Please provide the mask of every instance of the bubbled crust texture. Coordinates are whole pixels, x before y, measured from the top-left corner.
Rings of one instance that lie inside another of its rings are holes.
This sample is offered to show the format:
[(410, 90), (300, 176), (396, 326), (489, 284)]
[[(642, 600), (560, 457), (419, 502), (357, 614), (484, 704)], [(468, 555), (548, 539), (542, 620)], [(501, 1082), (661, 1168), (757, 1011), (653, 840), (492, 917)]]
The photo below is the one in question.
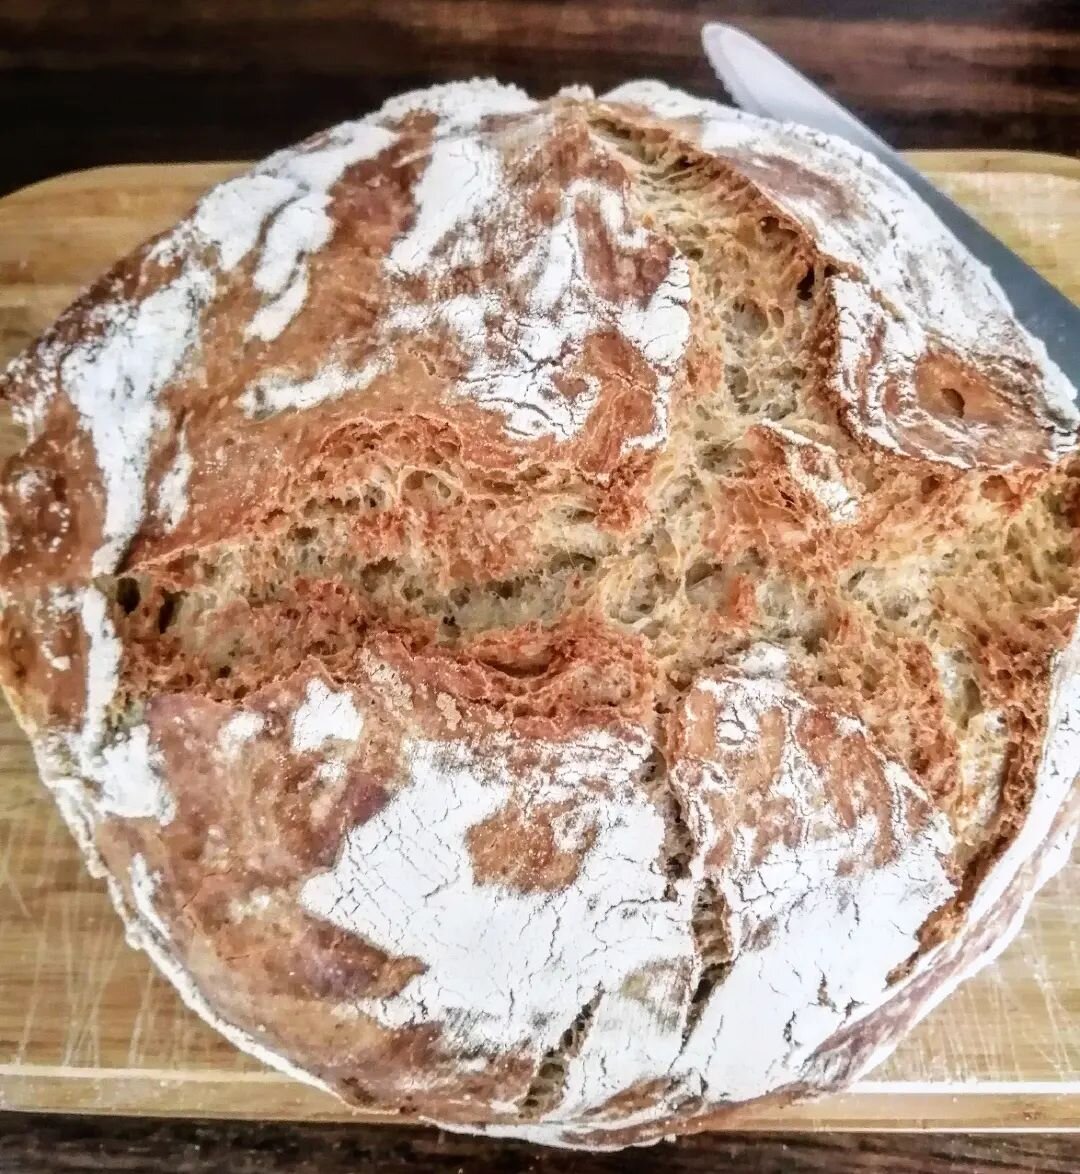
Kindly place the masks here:
[(717, 1122), (762, 1098), (782, 1100), (844, 1083), (882, 1055), (959, 980), (1004, 945), (1072, 835), (1079, 754), (1075, 419), (1066, 382), (1012, 318), (996, 286), (898, 181), (852, 147), (639, 82), (598, 100), (582, 89), (542, 103), (490, 82), (421, 91), (279, 154), (208, 194), (186, 221), (120, 263), (7, 370), (2, 388), (28, 438), (2, 482), (3, 684), (59, 805), (129, 928), (189, 1004), (243, 1048), (364, 1108), (567, 1145), (619, 1146)]

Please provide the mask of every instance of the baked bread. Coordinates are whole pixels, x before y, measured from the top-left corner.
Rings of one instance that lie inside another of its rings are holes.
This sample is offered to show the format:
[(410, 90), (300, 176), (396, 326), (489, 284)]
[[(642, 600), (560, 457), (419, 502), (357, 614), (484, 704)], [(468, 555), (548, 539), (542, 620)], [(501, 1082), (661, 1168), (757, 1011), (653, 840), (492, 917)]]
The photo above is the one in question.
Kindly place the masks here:
[(3, 477), (2, 682), (56, 800), (130, 932), (192, 1007), (243, 1048), (366, 1109), (572, 1146), (617, 1146), (716, 1123), (744, 1105), (836, 1088), (882, 1056), (947, 990), (1005, 945), (1040, 882), (1062, 859), (1075, 823), (1080, 744), (1077, 418), (1069, 385), (1012, 317), (999, 288), (900, 181), (850, 145), (644, 83), (534, 102), (516, 89), (478, 82), (413, 93), (272, 158), (212, 190), (180, 225), (122, 260), (7, 369), (2, 390), (28, 437)]

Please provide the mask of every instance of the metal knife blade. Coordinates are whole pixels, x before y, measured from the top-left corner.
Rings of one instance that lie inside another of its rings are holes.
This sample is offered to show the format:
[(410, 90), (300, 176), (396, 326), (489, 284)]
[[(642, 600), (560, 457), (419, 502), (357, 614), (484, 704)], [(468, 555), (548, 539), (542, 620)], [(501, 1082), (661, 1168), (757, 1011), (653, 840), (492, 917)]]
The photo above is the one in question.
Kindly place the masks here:
[(742, 109), (768, 117), (802, 124), (844, 138), (867, 151), (904, 179), (933, 210), (965, 247), (989, 268), (1009, 298), (1017, 318), (1034, 335), (1044, 341), (1050, 357), (1075, 387), (1080, 387), (1080, 310), (1065, 296), (937, 188), (859, 120), (762, 43), (739, 29), (720, 23), (708, 23), (702, 30), (702, 44), (714, 71)]

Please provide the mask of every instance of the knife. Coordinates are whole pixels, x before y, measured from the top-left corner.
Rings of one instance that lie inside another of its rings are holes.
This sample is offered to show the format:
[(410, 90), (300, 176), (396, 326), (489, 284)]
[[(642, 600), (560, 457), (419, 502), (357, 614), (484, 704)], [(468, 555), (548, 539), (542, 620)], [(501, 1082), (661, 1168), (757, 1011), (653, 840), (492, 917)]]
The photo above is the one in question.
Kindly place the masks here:
[(751, 113), (798, 124), (841, 137), (867, 151), (902, 178), (929, 205), (960, 242), (989, 268), (1007, 296), (1018, 319), (1032, 334), (1044, 341), (1048, 354), (1075, 387), (1080, 389), (1080, 309), (1018, 256), (933, 185), (877, 135), (770, 49), (743, 31), (721, 23), (707, 23), (702, 30), (703, 48), (716, 74), (740, 107)]

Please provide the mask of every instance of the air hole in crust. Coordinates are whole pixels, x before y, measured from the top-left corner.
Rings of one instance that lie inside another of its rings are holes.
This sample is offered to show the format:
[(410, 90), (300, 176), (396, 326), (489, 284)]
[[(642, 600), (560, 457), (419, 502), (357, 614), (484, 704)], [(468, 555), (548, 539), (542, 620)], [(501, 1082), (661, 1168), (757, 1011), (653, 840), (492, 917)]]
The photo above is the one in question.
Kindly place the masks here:
[(182, 595), (168, 591), (164, 591), (163, 600), (158, 610), (157, 625), (159, 633), (165, 633), (174, 621)]
[(1014, 496), (1007, 480), (999, 475), (992, 475), (984, 479), (981, 486), (981, 494), (985, 499), (997, 502), (1007, 502)]
[(139, 585), (134, 578), (126, 577), (119, 579), (116, 586), (116, 600), (125, 613), (129, 615), (133, 613), (140, 604), (141, 596)]
[(719, 564), (709, 559), (703, 559), (695, 562), (687, 571), (685, 575), (685, 587), (689, 590), (710, 577), (720, 569)]
[(759, 337), (765, 332), (769, 325), (769, 317), (759, 304), (748, 300), (735, 303), (732, 307), (732, 317), (734, 326), (748, 337), (753, 338)]
[(943, 403), (948, 410), (957, 418), (963, 418), (965, 414), (965, 402), (964, 398), (959, 391), (952, 387), (946, 386), (941, 389), (941, 394)]

